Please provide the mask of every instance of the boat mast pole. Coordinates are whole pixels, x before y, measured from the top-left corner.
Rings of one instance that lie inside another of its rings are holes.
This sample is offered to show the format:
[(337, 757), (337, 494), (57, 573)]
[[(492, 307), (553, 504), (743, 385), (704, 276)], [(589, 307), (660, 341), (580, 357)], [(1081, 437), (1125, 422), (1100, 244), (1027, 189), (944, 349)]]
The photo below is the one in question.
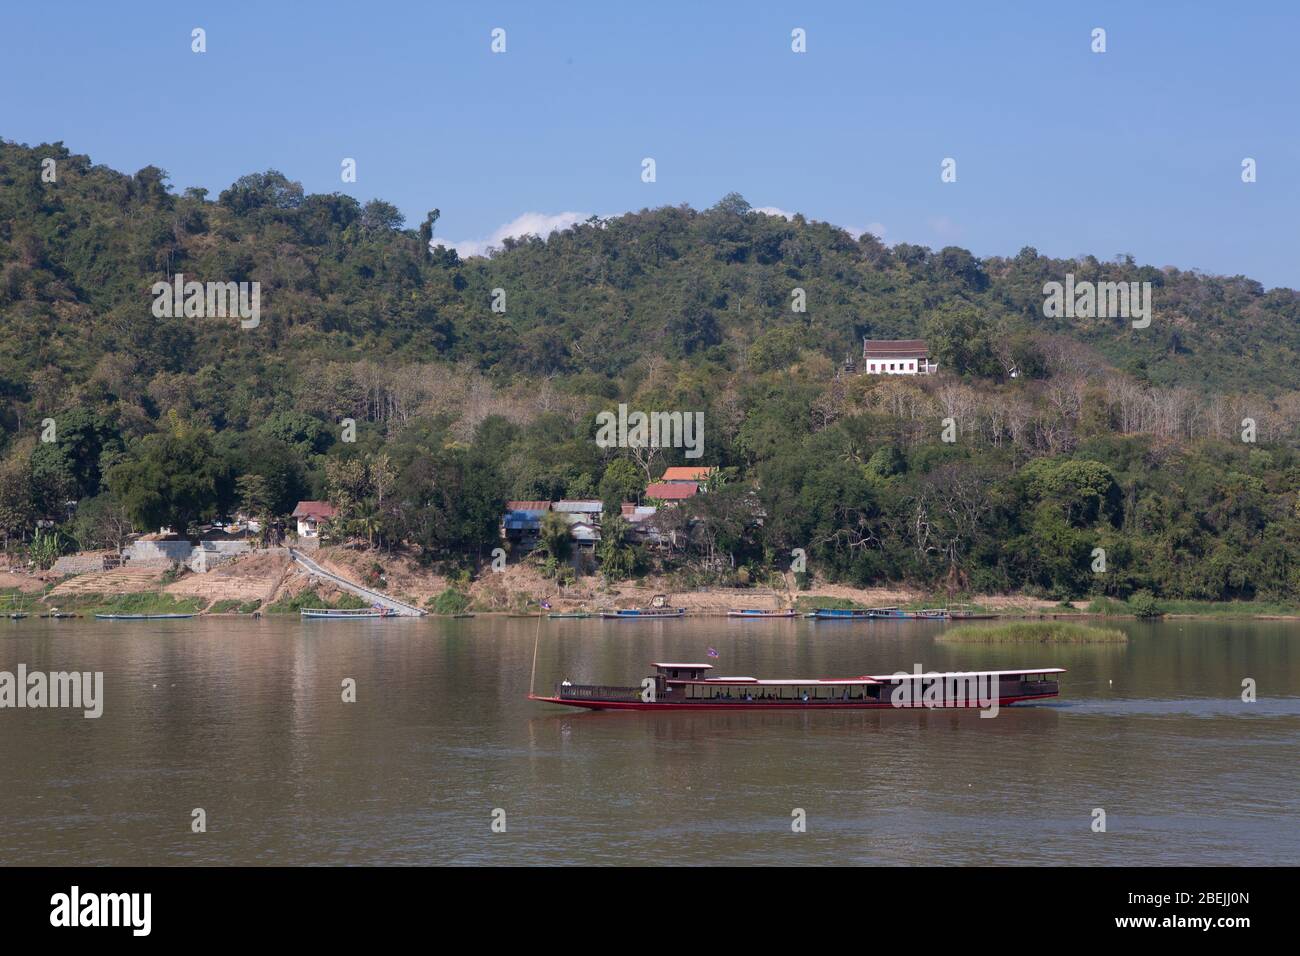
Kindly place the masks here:
[(532, 663), (532, 669), (530, 678), (529, 697), (534, 696), (534, 689), (538, 649), (538, 645), (540, 637), (541, 625), (543, 617), (539, 615), (539, 622), (535, 634), (535, 638)]

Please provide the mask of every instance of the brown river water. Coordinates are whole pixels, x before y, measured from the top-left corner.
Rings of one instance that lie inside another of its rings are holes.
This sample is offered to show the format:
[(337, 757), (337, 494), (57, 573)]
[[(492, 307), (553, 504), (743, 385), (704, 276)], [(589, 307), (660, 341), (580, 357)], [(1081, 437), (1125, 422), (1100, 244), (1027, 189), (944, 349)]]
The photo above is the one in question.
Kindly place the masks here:
[[(1195, 864), (1300, 864), (1300, 622), (1182, 620), (1119, 624), (1132, 638), (1125, 646), (955, 646), (935, 641), (943, 623), (685, 620), (657, 622), (546, 621), (482, 617), (464, 620), (329, 621), (210, 619), (140, 622), (0, 620), (0, 671), (103, 671), (103, 715), (87, 720), (78, 709), (0, 709), (0, 864)], [(1005, 708), (993, 719), (951, 711), (589, 713), (526, 701), (536, 637), (538, 691), (565, 677), (579, 683), (638, 684), (653, 660), (707, 660), (707, 648), (718, 650), (717, 672), (762, 677), (838, 677), (903, 670), (1066, 666), (1059, 700)], [(1241, 701), (1244, 678), (1256, 680), (1258, 701)], [(356, 681), (356, 702), (343, 703), (341, 683)], [(196, 807), (206, 814), (206, 833), (191, 832)], [(1106, 832), (1093, 832), (1095, 808), (1106, 811)], [(805, 811), (806, 831), (792, 831), (795, 810)]]

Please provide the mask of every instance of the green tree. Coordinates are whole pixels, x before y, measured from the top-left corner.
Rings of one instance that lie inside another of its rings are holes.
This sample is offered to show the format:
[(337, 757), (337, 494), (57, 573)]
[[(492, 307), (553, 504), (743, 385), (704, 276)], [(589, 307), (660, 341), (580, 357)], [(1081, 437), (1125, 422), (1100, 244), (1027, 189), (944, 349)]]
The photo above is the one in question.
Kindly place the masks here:
[(567, 520), (559, 513), (548, 511), (543, 516), (540, 522), (539, 541), (541, 548), (556, 562), (568, 559), (571, 549), (570, 525)]
[(601, 526), (601, 539), (597, 547), (597, 556), (600, 561), (602, 574), (609, 580), (614, 582), (624, 580), (636, 574), (641, 564), (641, 556), (638, 549), (632, 542), (630, 524), (620, 516), (615, 516), (604, 519)]
[(210, 433), (179, 426), (171, 432), (145, 436), (130, 451), (132, 456), (108, 472), (106, 479), (109, 489), (138, 526), (151, 529), (167, 526), (182, 534), (200, 518), (216, 513), (230, 483), (228, 466), (213, 452)]
[(610, 462), (606, 468), (600, 482), (599, 491), (605, 516), (621, 515), (621, 504), (628, 501), (636, 502), (644, 490), (645, 484), (644, 477), (639, 468), (626, 458), (619, 457)]

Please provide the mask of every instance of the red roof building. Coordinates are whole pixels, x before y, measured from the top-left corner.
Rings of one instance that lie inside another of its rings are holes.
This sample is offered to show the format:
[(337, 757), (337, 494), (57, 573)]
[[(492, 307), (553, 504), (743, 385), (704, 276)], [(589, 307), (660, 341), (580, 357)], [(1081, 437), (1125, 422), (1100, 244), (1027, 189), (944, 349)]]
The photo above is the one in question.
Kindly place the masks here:
[(677, 483), (682, 482), (701, 483), (706, 482), (711, 475), (718, 470), (715, 466), (702, 467), (694, 466), (677, 466), (667, 468), (660, 480), (664, 483)]
[(337, 515), (337, 509), (326, 501), (299, 501), (292, 514), (293, 518), (297, 519), (298, 533), (300, 537), (311, 538), (319, 537), (319, 527), (321, 523)]
[(698, 493), (699, 487), (695, 481), (689, 482), (661, 482), (648, 485), (645, 491), (645, 498), (666, 501), (679, 501), (693, 496)]
[(927, 343), (923, 340), (864, 340), (863, 355), (863, 370), (869, 374), (930, 374), (937, 371), (937, 365), (929, 361)]

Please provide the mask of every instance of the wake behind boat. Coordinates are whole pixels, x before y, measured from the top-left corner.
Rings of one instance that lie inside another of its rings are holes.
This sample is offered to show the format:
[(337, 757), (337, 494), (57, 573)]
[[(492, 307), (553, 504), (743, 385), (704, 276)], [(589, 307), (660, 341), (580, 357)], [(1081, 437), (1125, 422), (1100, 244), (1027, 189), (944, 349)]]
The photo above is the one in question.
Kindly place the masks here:
[(871, 675), (831, 679), (786, 679), (762, 680), (751, 677), (706, 677), (712, 666), (706, 663), (652, 663), (657, 672), (637, 687), (573, 684), (566, 680), (556, 685), (553, 696), (528, 695), (530, 700), (595, 710), (697, 710), (872, 709), (924, 707), (951, 708), (974, 708), (1056, 697), (1060, 687), (1053, 675), (1066, 672), (1064, 668), (1032, 668), (1019, 670)]

